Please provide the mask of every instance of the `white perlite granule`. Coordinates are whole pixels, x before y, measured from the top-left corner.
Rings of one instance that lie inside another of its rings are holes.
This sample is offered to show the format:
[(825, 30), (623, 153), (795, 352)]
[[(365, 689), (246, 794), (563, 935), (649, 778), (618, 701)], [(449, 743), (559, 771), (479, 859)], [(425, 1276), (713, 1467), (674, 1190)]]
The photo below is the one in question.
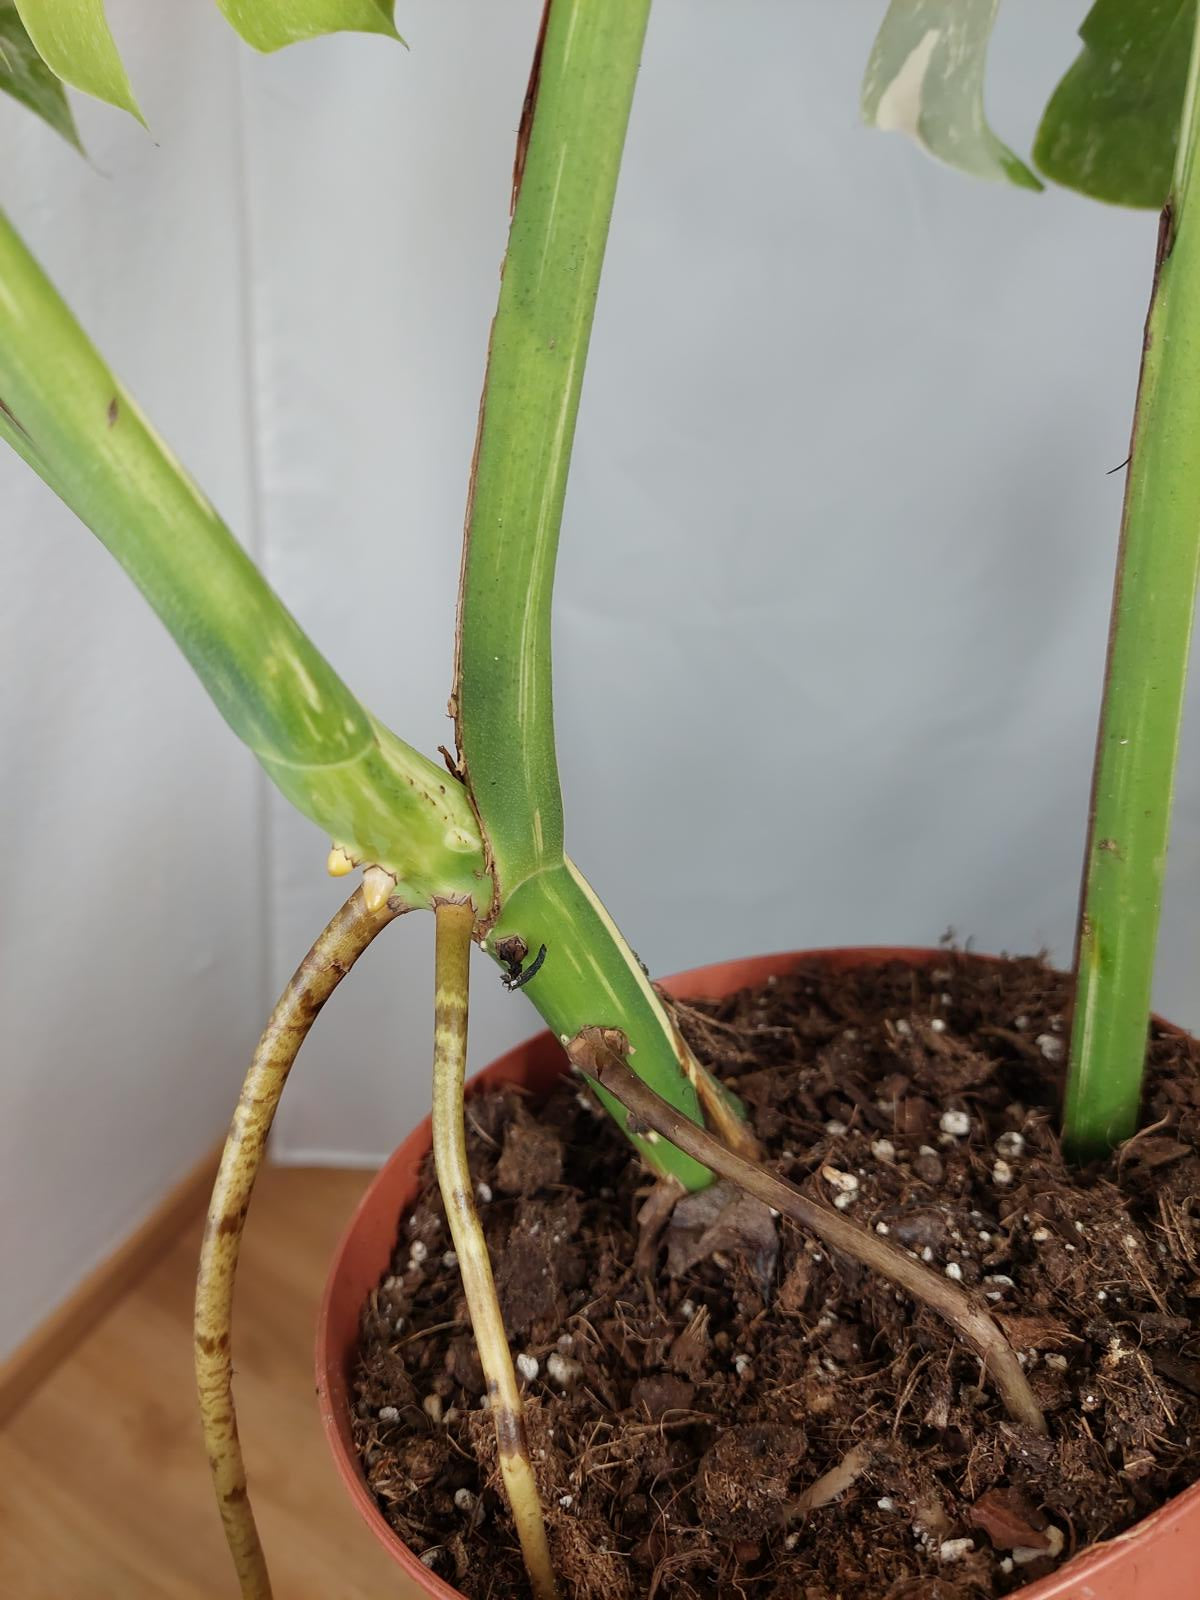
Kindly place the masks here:
[(943, 1541), (938, 1548), (938, 1559), (944, 1563), (951, 1563), (959, 1561), (974, 1550), (975, 1546), (973, 1539), (969, 1538), (959, 1538)]
[(550, 1378), (562, 1388), (568, 1388), (578, 1376), (581, 1370), (579, 1363), (562, 1355), (557, 1351), (548, 1356), (547, 1369)]

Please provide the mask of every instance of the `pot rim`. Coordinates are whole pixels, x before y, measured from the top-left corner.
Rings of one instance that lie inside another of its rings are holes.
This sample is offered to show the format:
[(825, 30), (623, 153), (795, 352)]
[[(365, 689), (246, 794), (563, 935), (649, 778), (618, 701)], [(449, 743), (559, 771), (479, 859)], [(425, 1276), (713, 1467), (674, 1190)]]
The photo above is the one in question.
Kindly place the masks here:
[[(347, 1262), (353, 1263), (364, 1219), (372, 1216), (404, 1168), (413, 1179), (431, 1144), (430, 1118), (425, 1116), (376, 1174), (355, 1209), (334, 1252), (320, 1307), (315, 1350), (317, 1391), (322, 1425), (342, 1481), (370, 1530), (415, 1585), (434, 1600), (463, 1600), (462, 1593), (426, 1567), (384, 1519), (367, 1484), (350, 1436), (347, 1353), (333, 1326)], [(1012, 1592), (1007, 1600), (1137, 1600), (1158, 1577), (1138, 1569), (1137, 1555), (1168, 1538), (1174, 1547), (1162, 1570), (1184, 1558), (1188, 1538), (1200, 1548), (1200, 1485), (1199, 1481), (1121, 1534), (1086, 1548), (1039, 1581)], [(715, 999), (818, 958), (836, 967), (873, 966), (896, 960), (924, 966), (944, 957), (996, 964), (1005, 956), (914, 946), (868, 945), (828, 947), (728, 960), (690, 969), (661, 981), (679, 999)], [(467, 1095), (503, 1083), (534, 1080), (534, 1087), (547, 1087), (569, 1067), (555, 1037), (545, 1029), (498, 1057), (468, 1081)], [(1156, 1025), (1179, 1034), (1185, 1031), (1155, 1016)], [(1095, 1588), (1098, 1580), (1116, 1581), (1117, 1587)], [(376, 1283), (386, 1264), (386, 1256), (370, 1283)], [(393, 1240), (396, 1214), (390, 1220)]]

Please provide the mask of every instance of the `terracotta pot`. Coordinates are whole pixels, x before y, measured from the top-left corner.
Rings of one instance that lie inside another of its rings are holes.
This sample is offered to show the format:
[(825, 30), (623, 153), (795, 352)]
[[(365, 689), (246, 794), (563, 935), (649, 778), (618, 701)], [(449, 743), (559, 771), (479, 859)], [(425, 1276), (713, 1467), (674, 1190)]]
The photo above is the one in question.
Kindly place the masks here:
[[(317, 1387), (324, 1427), (341, 1477), (367, 1525), (421, 1593), (442, 1600), (461, 1600), (460, 1592), (429, 1571), (383, 1519), (362, 1474), (352, 1440), (348, 1387), (356, 1352), (361, 1306), (385, 1273), (396, 1239), (398, 1218), (418, 1197), (420, 1165), (432, 1143), (428, 1118), (405, 1140), (369, 1187), (336, 1250), (319, 1317), (316, 1358)], [(1019, 1600), (1195, 1600), (1200, 1587), (1200, 1490), (1198, 1483), (1127, 1533), (1087, 1550), (1046, 1579), (1019, 1591)], [(787, 971), (815, 956), (838, 968), (880, 964), (895, 959), (925, 965), (945, 955), (940, 950), (868, 947), (782, 954), (713, 965), (667, 979), (667, 987), (682, 998), (713, 999)], [(473, 1079), (468, 1092), (513, 1082), (536, 1093), (548, 1091), (567, 1066), (563, 1051), (545, 1031), (501, 1057)]]

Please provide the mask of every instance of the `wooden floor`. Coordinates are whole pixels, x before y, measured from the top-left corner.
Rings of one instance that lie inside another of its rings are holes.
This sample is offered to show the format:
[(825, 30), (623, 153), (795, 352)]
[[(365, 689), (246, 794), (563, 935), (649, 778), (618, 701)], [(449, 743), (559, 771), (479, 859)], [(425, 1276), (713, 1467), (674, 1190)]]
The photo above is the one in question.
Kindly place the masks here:
[[(190, 1344), (191, 1300), (200, 1228), (198, 1220), (0, 1433), (0, 1597), (15, 1600), (237, 1600), (193, 1408)], [(315, 1316), (330, 1253), (369, 1174), (273, 1168), (264, 1174), (254, 1199), (243, 1252), (234, 1338), (238, 1404), (251, 1492), (279, 1600), (411, 1600), (413, 1592), (352, 1511), (336, 1478), (317, 1416), (311, 1367)]]

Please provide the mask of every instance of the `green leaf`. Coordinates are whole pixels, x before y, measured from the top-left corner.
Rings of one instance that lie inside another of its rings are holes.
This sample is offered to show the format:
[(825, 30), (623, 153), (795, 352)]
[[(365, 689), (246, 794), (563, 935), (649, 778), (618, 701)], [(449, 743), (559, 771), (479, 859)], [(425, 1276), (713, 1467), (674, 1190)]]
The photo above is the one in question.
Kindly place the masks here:
[[(541, 43), (531, 112), (518, 135), (520, 178), (493, 326), (473, 474), (460, 606), (460, 641), (455, 692), (459, 746), (499, 892), (485, 948), (496, 958), (510, 940), (547, 956), (525, 991), (561, 1041), (598, 1021), (620, 1027), (629, 1038), (638, 1075), (686, 1116), (699, 1121), (698, 1092), (682, 1068), (673, 1029), (644, 971), (600, 901), (564, 856), (564, 821), (553, 726), (551, 611), (553, 581), (571, 451), (601, 272), (650, 0), (552, 0)], [(708, 1171), (662, 1142), (638, 1145), (652, 1169), (672, 1173), (692, 1189), (710, 1180)], [(625, 1111), (614, 1103), (609, 1108), (627, 1128)]]
[(1159, 209), (1165, 202), (1171, 178), (1181, 119), (1191, 36), (1196, 13), (1195, 0), (1097, 0), (1078, 31), (1085, 47), (1052, 94), (1037, 134), (1033, 154), (1038, 168), (1052, 181), (1108, 203)]
[(340, 31), (376, 33), (400, 40), (394, 22), (394, 0), (216, 0), (233, 28), (254, 48), (263, 52), (272, 52), (293, 43)]
[(66, 83), (126, 111), (145, 124), (106, 20), (102, 0), (16, 0), (16, 9), (32, 44), (50, 71)]
[(864, 120), (882, 130), (905, 132), (932, 155), (955, 168), (980, 178), (1003, 179), (1034, 190), (1043, 188), (1036, 176), (991, 130), (984, 116), (983, 91), (987, 49), (999, 0), (892, 0), (874, 45), (863, 82), (860, 102)]
[(71, 110), (62, 84), (41, 59), (22, 23), (13, 0), (0, 0), (0, 93), (5, 93), (35, 113), (78, 149), (82, 148)]

